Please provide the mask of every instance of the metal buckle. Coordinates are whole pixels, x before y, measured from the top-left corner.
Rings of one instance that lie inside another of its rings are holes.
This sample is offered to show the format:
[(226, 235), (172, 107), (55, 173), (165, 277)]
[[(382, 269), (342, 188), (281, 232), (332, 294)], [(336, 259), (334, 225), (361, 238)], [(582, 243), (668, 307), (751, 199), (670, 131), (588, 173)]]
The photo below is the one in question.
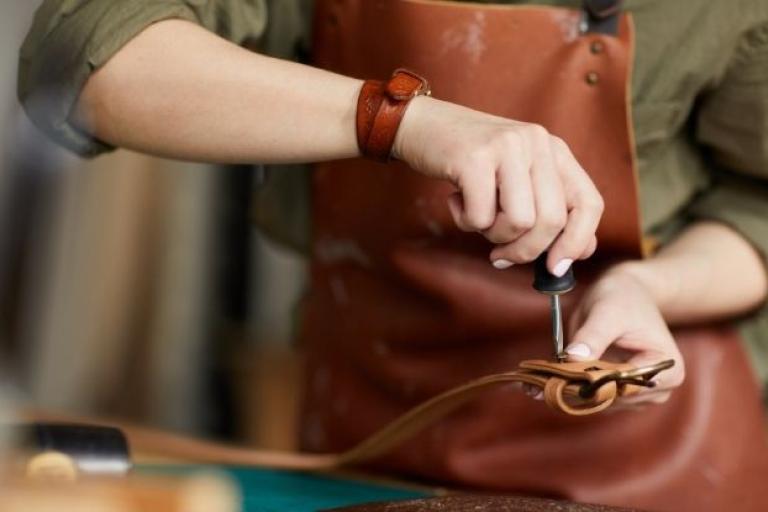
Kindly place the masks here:
[(655, 387), (657, 383), (652, 380), (658, 373), (674, 366), (674, 360), (669, 359), (655, 364), (622, 371), (617, 370), (594, 381), (584, 383), (579, 390), (579, 396), (582, 398), (591, 398), (598, 389), (609, 382), (615, 382), (619, 385), (633, 385), (651, 388)]
[(405, 74), (420, 82), (420, 86), (416, 89), (412, 91), (409, 97), (394, 97), (399, 101), (401, 101), (423, 95), (428, 96), (432, 95), (431, 87), (427, 79), (416, 73), (405, 68), (397, 68), (392, 74), (392, 78), (399, 74)]

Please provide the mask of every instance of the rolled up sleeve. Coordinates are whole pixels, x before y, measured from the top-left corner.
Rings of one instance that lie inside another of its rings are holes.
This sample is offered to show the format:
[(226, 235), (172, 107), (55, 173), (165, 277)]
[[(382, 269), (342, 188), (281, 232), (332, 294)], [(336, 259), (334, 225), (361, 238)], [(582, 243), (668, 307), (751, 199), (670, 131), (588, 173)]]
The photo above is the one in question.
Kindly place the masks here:
[(688, 212), (695, 219), (708, 219), (723, 222), (739, 232), (760, 252), (768, 268), (768, 25), (754, 28), (744, 36), (725, 77), (714, 92), (704, 97), (701, 103), (696, 128), (696, 139), (707, 148), (716, 168), (723, 170), (713, 174), (711, 185), (692, 204)]
[[(741, 234), (760, 253), (768, 271), (768, 24), (749, 32), (743, 39), (725, 79), (713, 93), (703, 99), (696, 127), (696, 138), (709, 149), (716, 168), (721, 169), (713, 175), (711, 186), (694, 201), (689, 210), (692, 219), (715, 220), (726, 224)], [(738, 323), (744, 344), (757, 376), (764, 386), (768, 386), (768, 305), (764, 304), (757, 312)]]
[(71, 113), (89, 76), (103, 65), (124, 45), (148, 26), (162, 20), (174, 18), (195, 22), (238, 44), (250, 39), (258, 39), (264, 31), (266, 20), (266, 8), (263, 0), (45, 0), (36, 13), (32, 26), (20, 51), (17, 91), (21, 102), (32, 122), (57, 142), (83, 156), (93, 156), (112, 148), (81, 130), (71, 122)]

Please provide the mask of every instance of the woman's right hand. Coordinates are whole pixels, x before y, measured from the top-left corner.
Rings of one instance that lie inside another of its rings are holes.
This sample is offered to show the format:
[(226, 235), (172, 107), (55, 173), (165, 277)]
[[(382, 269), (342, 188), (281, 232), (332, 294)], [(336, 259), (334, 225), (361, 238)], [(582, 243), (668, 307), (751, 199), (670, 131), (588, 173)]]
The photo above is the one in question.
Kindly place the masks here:
[(513, 264), (531, 262), (544, 251), (549, 250), (547, 266), (552, 273), (561, 276), (567, 271), (573, 261), (591, 256), (596, 247), (596, 232), (604, 207), (602, 197), (588, 175), (576, 160), (565, 142), (538, 125), (506, 119), (428, 97), (416, 97), (410, 104), (396, 137), (394, 151), (396, 157), (406, 162), (415, 170), (428, 176), (451, 181), (459, 191), (449, 199), (449, 205), (454, 221), (461, 230), (479, 232), (496, 245), (490, 255), (495, 268), (507, 268)]

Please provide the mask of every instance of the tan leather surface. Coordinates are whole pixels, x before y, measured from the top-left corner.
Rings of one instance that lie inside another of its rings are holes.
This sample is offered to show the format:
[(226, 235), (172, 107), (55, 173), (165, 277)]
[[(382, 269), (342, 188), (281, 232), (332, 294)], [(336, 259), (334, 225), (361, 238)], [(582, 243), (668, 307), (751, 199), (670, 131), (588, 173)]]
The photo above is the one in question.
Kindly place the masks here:
[[(531, 289), (532, 275), (527, 265), (499, 272), (488, 263), (489, 244), (479, 236), (456, 231), (445, 203), (454, 187), (426, 179), (398, 164), (383, 165), (357, 160), (318, 165), (314, 175), (314, 253), (310, 293), (304, 304), (303, 343), (308, 363), (301, 439), (306, 449), (321, 452), (346, 450), (420, 402), (470, 379), (515, 368), (521, 360), (547, 358), (550, 351), (548, 301)], [(668, 510), (768, 510), (768, 487), (759, 482), (768, 465), (759, 391), (738, 338), (732, 328), (699, 328), (674, 332), (686, 361), (687, 381), (665, 405), (579, 417), (560, 415), (502, 387), (482, 395), (374, 464), (378, 468), (429, 480), (470, 487), (556, 496), (581, 501)], [(627, 104), (633, 46), (631, 19), (622, 16), (619, 37), (578, 34), (578, 10), (422, 0), (318, 0), (315, 57), (320, 66), (362, 78), (385, 78), (392, 68), (405, 67), (429, 78), (435, 96), (499, 115), (540, 123), (567, 141), (604, 196), (607, 208), (598, 232), (599, 246), (597, 256), (576, 268), (580, 285), (563, 299), (566, 315), (585, 288), (608, 263), (642, 254), (631, 126)], [(588, 46), (599, 39), (606, 51), (593, 55)], [(549, 402), (557, 403), (556, 389), (551, 389)]]

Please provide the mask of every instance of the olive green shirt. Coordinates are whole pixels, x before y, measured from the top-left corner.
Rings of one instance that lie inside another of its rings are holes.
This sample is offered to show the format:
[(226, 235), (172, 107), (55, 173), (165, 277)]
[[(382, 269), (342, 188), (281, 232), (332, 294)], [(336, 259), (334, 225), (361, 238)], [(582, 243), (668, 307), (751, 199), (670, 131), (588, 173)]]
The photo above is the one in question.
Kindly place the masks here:
[[(633, 70), (631, 97), (639, 168), (643, 230), (666, 240), (689, 221), (708, 218), (728, 224), (750, 241), (764, 258), (768, 253), (768, 0), (626, 0), (625, 6), (633, 15), (636, 27), (636, 57)], [(166, 18), (180, 18), (196, 22), (237, 44), (255, 43), (264, 51), (289, 59), (306, 41), (311, 0), (44, 0), (20, 54), (18, 94), (32, 120), (55, 140), (82, 155), (95, 155), (111, 148), (71, 124), (68, 117), (88, 76), (147, 25)], [(260, 190), (257, 216), (274, 234), (297, 245), (305, 245), (306, 222), (298, 214), (308, 195), (293, 172), (276, 172)], [(768, 382), (768, 312), (766, 308), (739, 323), (760, 379)], [(578, 6), (579, 0), (506, 1), (506, 3)]]

